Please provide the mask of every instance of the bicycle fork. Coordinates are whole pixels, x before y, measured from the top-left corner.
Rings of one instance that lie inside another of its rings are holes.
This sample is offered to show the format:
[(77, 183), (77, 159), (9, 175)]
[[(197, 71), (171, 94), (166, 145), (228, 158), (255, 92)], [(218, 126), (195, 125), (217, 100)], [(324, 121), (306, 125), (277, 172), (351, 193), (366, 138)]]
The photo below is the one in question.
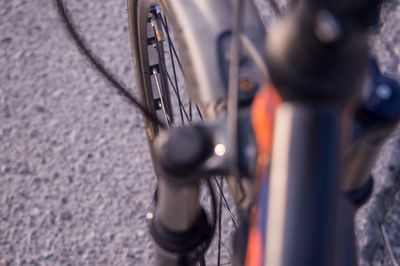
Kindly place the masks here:
[[(160, 177), (158, 181), (156, 207), (154, 214), (148, 214), (151, 234), (156, 245), (156, 252), (157, 266), (189, 266), (204, 262), (203, 256), (207, 250), (215, 233), (216, 227), (217, 208), (216, 193), (213, 189), (209, 178), (219, 175), (228, 175), (230, 163), (227, 151), (227, 127), (223, 117), (203, 124), (171, 128), (160, 133), (156, 139), (154, 145), (157, 158), (157, 167)], [(244, 176), (252, 176), (251, 170), (256, 161), (256, 150), (253, 154), (248, 147), (254, 147), (253, 140), (250, 136), (250, 109), (242, 111), (239, 115), (240, 130), (239, 153), (243, 165), (240, 169), (240, 174)], [(253, 196), (250, 186), (243, 185), (248, 181), (243, 178), (242, 191), (236, 195), (232, 195), (239, 207), (245, 209), (252, 200)], [(210, 192), (212, 211), (211, 215), (206, 214), (200, 203), (199, 197), (200, 185), (206, 180)], [(208, 219), (210, 215), (213, 219)]]
[(222, 126), (226, 123), (214, 122), (214, 124), (195, 125), (172, 128), (159, 134), (155, 142), (155, 150), (157, 157), (157, 166), (161, 174), (158, 182), (155, 214), (148, 214), (151, 234), (156, 245), (156, 265), (165, 266), (189, 266), (204, 262), (204, 254), (210, 244), (215, 231), (216, 213), (216, 197), (208, 179), (208, 184), (211, 195), (213, 210), (213, 218), (212, 222), (200, 204), (199, 193), (201, 183), (212, 175), (222, 174), (226, 173), (228, 166), (225, 150), (226, 145), (225, 141), (226, 129)]

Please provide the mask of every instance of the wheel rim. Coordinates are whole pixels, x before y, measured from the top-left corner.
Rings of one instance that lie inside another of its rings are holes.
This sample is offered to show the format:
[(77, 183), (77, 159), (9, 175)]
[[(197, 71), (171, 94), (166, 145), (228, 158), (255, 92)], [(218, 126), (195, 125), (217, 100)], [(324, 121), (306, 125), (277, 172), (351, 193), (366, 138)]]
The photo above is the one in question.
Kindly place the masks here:
[[(144, 94), (148, 108), (170, 127), (188, 124), (201, 120), (203, 116), (198, 106), (192, 103), (185, 87), (184, 76), (184, 72), (178, 52), (178, 48), (174, 37), (167, 20), (161, 11), (159, 4), (154, 2), (146, 7), (147, 20), (145, 26), (142, 21), (139, 27), (138, 38), (141, 42), (139, 45), (140, 53), (140, 58), (142, 69), (141, 73), (145, 89)], [(160, 129), (153, 124), (154, 133), (157, 135)], [(145, 35), (146, 41), (142, 39)]]

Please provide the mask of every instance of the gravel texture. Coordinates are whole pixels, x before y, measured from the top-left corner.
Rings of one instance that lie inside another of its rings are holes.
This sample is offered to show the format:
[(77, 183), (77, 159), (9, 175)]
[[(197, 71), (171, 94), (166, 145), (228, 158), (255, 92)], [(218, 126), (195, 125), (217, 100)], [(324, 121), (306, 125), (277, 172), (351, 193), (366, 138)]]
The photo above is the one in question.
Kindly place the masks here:
[[(0, 265), (152, 265), (152, 249), (145, 222), (145, 213), (151, 206), (154, 185), (152, 168), (140, 115), (109, 86), (90, 66), (67, 37), (60, 23), (51, 0), (0, 0)], [(400, 195), (398, 191), (400, 179), (400, 130), (397, 130), (386, 144), (373, 172), (376, 179), (374, 197), (359, 213), (356, 220), (362, 265), (391, 265), (391, 261), (384, 243), (380, 227), (383, 223), (396, 258), (400, 259)], [(107, 1), (68, 0), (68, 6), (80, 31), (113, 72), (118, 74), (136, 93), (131, 62), (125, 0)], [(398, 1), (391, 1), (383, 8), (383, 25), (374, 38), (373, 47), (384, 72), (400, 79), (400, 5)], [(258, 0), (265, 22), (269, 25), (273, 21), (267, 4)]]

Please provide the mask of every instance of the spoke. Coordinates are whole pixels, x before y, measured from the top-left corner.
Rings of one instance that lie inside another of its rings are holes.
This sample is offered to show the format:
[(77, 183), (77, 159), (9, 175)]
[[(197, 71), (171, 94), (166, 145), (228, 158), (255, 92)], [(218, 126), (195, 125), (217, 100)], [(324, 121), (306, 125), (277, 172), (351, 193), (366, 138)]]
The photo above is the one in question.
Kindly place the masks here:
[(196, 108), (200, 117), (202, 121), (204, 120), (198, 105), (196, 103)]
[[(219, 202), (219, 210), (218, 227), (218, 239), (219, 237), (218, 246), (218, 252), (217, 261), (217, 265), (220, 266), (221, 252), (221, 246), (222, 240), (221, 236), (222, 234), (221, 230), (222, 220), (222, 197), (220, 197)], [(223, 180), (220, 185), (219, 189), (221, 196), (223, 193)]]
[[(225, 196), (224, 197), (224, 193), (220, 194), (219, 194), (217, 189), (214, 188), (214, 189), (217, 193), (219, 197), (223, 199), (224, 204), (231, 218), (235, 228), (236, 230), (238, 226), (238, 222), (233, 213)], [(215, 182), (219, 190), (221, 191), (222, 188), (221, 187), (218, 181), (217, 177), (214, 177)], [(222, 178), (221, 179), (222, 181)]]
[[(191, 102), (189, 99), (189, 116), (188, 114), (185, 107), (180, 98), (178, 98), (178, 92), (176, 87), (175, 86), (171, 77), (166, 69), (164, 64), (160, 64), (163, 72), (167, 76), (168, 80), (172, 87), (174, 92), (178, 99), (178, 101), (180, 108), (182, 108), (183, 113), (190, 124), (193, 122), (192, 115)], [(201, 111), (198, 105), (196, 103), (196, 109), (201, 120), (204, 121), (204, 119), (201, 113)]]
[[(176, 96), (178, 96), (178, 93), (177, 89), (173, 83), (172, 79), (168, 72), (165, 68), (165, 65), (162, 66), (162, 72), (163, 70), (168, 79), (170, 83), (173, 88), (173, 90)], [(189, 117), (183, 103), (182, 102), (180, 98), (178, 98), (178, 102), (184, 113), (188, 121), (191, 122), (191, 118), (190, 120)]]
[[(183, 68), (178, 56), (174, 45), (172, 44), (173, 53), (174, 53), (177, 60), (179, 66), (183, 74), (184, 74)], [(165, 31), (166, 25), (166, 19), (164, 22), (164, 19), (161, 19), (162, 24)], [(169, 35), (169, 31), (168, 33), (167, 31), (168, 39), (170, 39)]]
[[(171, 41), (170, 32), (169, 33), (168, 23), (165, 17), (161, 16), (161, 20), (164, 30), (167, 34), (167, 38), (168, 38), (170, 52), (172, 61), (173, 61), (173, 66), (175, 81), (176, 87), (174, 88), (175, 92), (177, 95), (178, 100), (180, 104), (182, 103), (180, 100), (179, 88), (177, 85), (176, 75), (176, 71), (173, 57), (171, 53), (171, 49), (173, 53), (174, 54), (178, 64), (183, 75), (185, 75), (183, 69), (183, 68), (176, 50), (174, 45)], [(189, 117), (190, 117), (189, 121), (193, 121), (192, 118), (192, 103), (190, 99), (189, 101)], [(204, 120), (200, 110), (197, 104), (196, 103), (196, 108), (199, 115), (202, 121)], [(171, 86), (172, 84), (172, 79), (169, 75), (167, 71), (166, 70), (169, 80), (170, 78)]]
[(399, 266), (394, 255), (393, 249), (391, 245), (388, 237), (386, 231), (384, 224), (381, 224), (380, 228), (382, 233), (385, 245), (386, 248), (389, 254), (389, 256), (392, 262), (393, 266)]
[(189, 115), (192, 120), (192, 102), (190, 98), (189, 100)]
[[(222, 240), (223, 239), (221, 239), (217, 236), (216, 236), (219, 242), (220, 241), (222, 245), (222, 246), (226, 251), (229, 255), (231, 257), (232, 257), (231, 248), (228, 247)], [(220, 263), (220, 265), (224, 265), (226, 263)]]
[[(176, 88), (173, 83), (172, 79), (169, 74), (167, 70), (165, 69), (165, 65), (162, 65), (161, 67), (168, 79), (172, 87), (175, 94), (176, 95), (178, 95), (178, 92)], [(193, 121), (189, 118), (189, 117), (185, 108), (180, 98), (178, 98), (178, 102), (180, 107), (185, 115), (185, 116), (190, 123)]]
[[(191, 121), (188, 117), (181, 100), (179, 96), (179, 92), (178, 92), (176, 87), (175, 87), (171, 77), (170, 76), (166, 68), (165, 60), (160, 50), (159, 42), (157, 42), (156, 44), (156, 48), (158, 55), (159, 59), (160, 71), (161, 69), (160, 73), (163, 78), (163, 83), (165, 86), (166, 87), (169, 81), (172, 86), (174, 91), (177, 96), (180, 108), (181, 111), (182, 109), (189, 122), (191, 122)], [(168, 81), (165, 81), (165, 76), (167, 76)], [(162, 95), (160, 95), (160, 98), (162, 98)], [(153, 30), (154, 32), (154, 28), (153, 26)]]
[[(174, 57), (172, 53), (172, 42), (170, 36), (167, 19), (166, 21), (166, 18), (165, 21), (164, 31), (166, 31), (168, 40), (170, 56), (173, 70), (175, 85), (177, 92), (177, 97), (179, 102), (181, 102), (181, 101), (178, 82), (175, 67), (175, 62)], [(182, 109), (180, 107), (179, 111), (180, 110), (181, 121), (184, 126), (184, 121)], [(161, 21), (163, 21), (162, 16), (161, 17)], [(164, 26), (164, 23), (163, 24)]]

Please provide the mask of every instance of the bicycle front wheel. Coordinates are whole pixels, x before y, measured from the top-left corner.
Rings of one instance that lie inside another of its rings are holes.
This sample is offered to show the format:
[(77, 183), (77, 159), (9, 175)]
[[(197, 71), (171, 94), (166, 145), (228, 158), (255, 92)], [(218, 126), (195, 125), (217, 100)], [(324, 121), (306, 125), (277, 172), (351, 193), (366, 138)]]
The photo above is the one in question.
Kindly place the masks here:
[[(170, 24), (174, 24), (173, 17), (168, 17), (162, 11), (159, 1), (153, 0), (128, 0), (128, 15), (131, 44), (133, 59), (135, 67), (137, 85), (142, 103), (163, 122), (169, 127), (191, 123), (195, 120), (202, 117), (200, 108), (192, 103), (186, 89), (187, 87), (183, 76), (185, 71), (190, 71), (189, 60), (182, 51), (182, 47), (178, 48), (178, 44), (184, 43), (179, 29), (171, 30)], [(156, 123), (144, 117), (147, 137), (152, 151), (152, 142), (161, 129)]]
[[(191, 98), (187, 91), (187, 84), (185, 81), (184, 74), (188, 75), (190, 71), (190, 61), (187, 55), (182, 55), (182, 51), (184, 46), (184, 41), (179, 28), (174, 27), (174, 32), (171, 25), (176, 25), (176, 22), (171, 21), (174, 17), (164, 13), (159, 1), (153, 0), (128, 0), (128, 14), (132, 53), (136, 75), (136, 81), (139, 91), (142, 104), (169, 127), (179, 126), (192, 123), (203, 119), (202, 113), (198, 105), (192, 104)], [(156, 158), (154, 154), (153, 143), (156, 136), (160, 133), (161, 129), (158, 124), (144, 116), (146, 133), (154, 166)], [(199, 259), (199, 265), (205, 265), (204, 256)], [(158, 180), (157, 168), (154, 167), (155, 173)]]

